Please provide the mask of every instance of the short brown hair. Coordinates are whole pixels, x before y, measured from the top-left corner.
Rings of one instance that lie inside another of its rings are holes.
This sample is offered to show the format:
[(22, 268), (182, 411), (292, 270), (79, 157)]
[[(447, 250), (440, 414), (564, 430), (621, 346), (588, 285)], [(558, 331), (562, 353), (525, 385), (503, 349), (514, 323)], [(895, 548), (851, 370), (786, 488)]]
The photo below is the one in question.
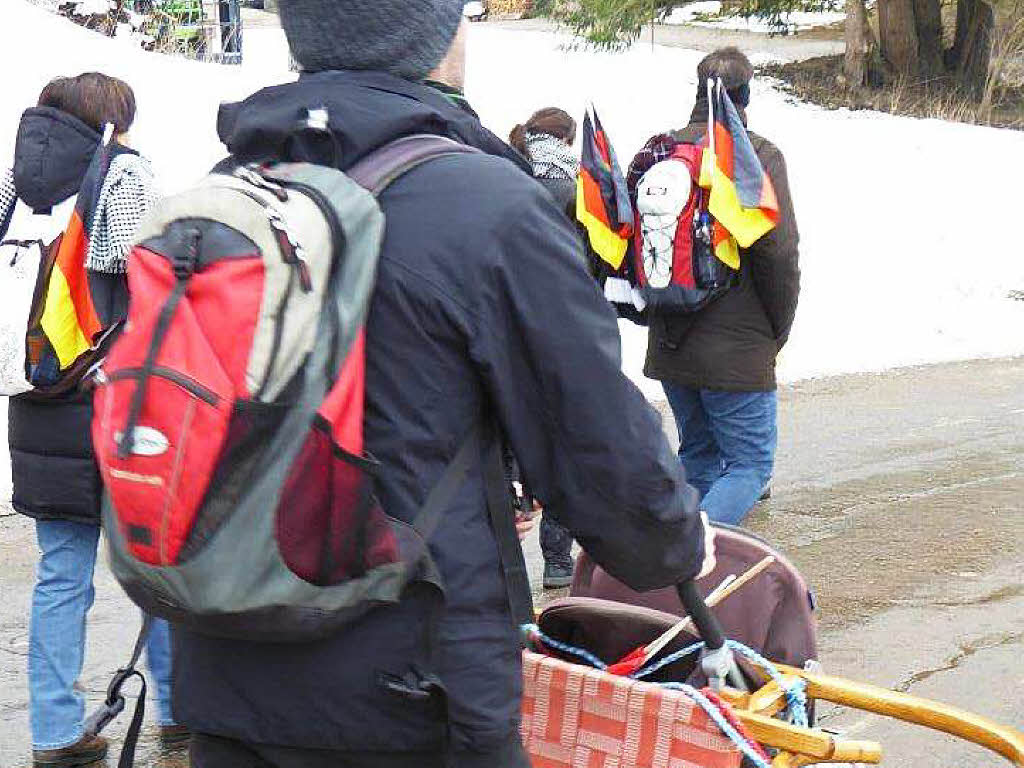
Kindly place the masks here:
[(754, 74), (754, 68), (745, 54), (734, 45), (716, 50), (702, 59), (697, 68), (698, 84), (699, 89), (705, 87), (707, 80), (721, 78), (725, 89), (730, 91), (748, 84)]
[(119, 79), (95, 72), (88, 72), (77, 76), (56, 78), (45, 86), (39, 97), (38, 106), (54, 108), (70, 114), (100, 132), (107, 123), (113, 123), (116, 135), (126, 133), (134, 122), (136, 111), (134, 92), (128, 84)]
[(517, 125), (510, 134), (509, 143), (522, 154), (528, 157), (528, 152), (526, 140), (528, 134), (546, 134), (562, 140), (571, 145), (575, 142), (576, 130), (576, 122), (566, 111), (553, 107), (549, 107), (536, 111), (525, 124)]

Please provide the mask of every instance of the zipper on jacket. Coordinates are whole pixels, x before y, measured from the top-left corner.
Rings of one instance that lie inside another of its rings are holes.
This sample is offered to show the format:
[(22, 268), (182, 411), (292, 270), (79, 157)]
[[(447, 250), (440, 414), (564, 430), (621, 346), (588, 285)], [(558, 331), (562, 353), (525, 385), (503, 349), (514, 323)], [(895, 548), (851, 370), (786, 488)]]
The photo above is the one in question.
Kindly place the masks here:
[[(216, 406), (220, 400), (220, 396), (188, 376), (176, 370), (160, 366), (155, 366), (149, 375), (170, 381), (212, 406)], [(125, 379), (140, 379), (143, 375), (143, 368), (139, 367), (121, 369), (110, 374), (106, 377), (106, 381), (112, 382)]]

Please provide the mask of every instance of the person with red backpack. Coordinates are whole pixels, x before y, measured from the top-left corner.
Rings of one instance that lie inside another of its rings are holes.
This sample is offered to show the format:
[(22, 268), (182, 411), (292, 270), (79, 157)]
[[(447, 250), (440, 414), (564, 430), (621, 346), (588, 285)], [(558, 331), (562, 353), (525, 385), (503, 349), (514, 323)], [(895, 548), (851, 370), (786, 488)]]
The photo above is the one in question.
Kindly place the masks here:
[[(689, 479), (702, 495), (701, 508), (714, 521), (738, 525), (767, 490), (773, 473), (777, 436), (776, 358), (786, 343), (795, 317), (799, 292), (798, 233), (783, 155), (773, 143), (745, 129), (753, 68), (743, 52), (728, 46), (705, 57), (697, 67), (698, 97), (688, 126), (651, 139), (630, 165), (629, 183), (638, 216), (635, 274), (642, 286), (638, 292), (650, 330), (645, 375), (662, 383), (679, 432), (679, 457)], [(749, 172), (738, 188), (747, 183), (768, 202), (764, 232), (728, 256), (728, 244), (736, 242), (710, 213), (700, 157), (716, 150), (708, 135), (711, 124), (727, 146), (718, 147), (719, 164)]]
[[(136, 227), (154, 202), (153, 174), (148, 162), (127, 145), (127, 134), (135, 118), (135, 95), (126, 83), (98, 72), (53, 80), (42, 91), (37, 105), (25, 111), (19, 125), (13, 167), (0, 178), (0, 231), (5, 265), (34, 257), (39, 268), (32, 314), (43, 318), (30, 321), (27, 342), (25, 320), (3, 323), (4, 349), (23, 353), (3, 360), (5, 385), (16, 377), (24, 383), (9, 400), (8, 414), (14, 510), (35, 519), (40, 556), (30, 622), (28, 664), (33, 763), (36, 768), (78, 766), (104, 758), (107, 741), (84, 732), (85, 698), (75, 685), (83, 669), (87, 615), (94, 600), (93, 575), (100, 532), (101, 481), (90, 439), (92, 396), (82, 375), (104, 346), (100, 340), (122, 323), (127, 305), (126, 258)], [(170, 704), (170, 639), (166, 622), (156, 621), (146, 643), (148, 664), (156, 683), (161, 739), (179, 743), (186, 734), (172, 719)], [(58, 333), (59, 324), (69, 319), (88, 327), (81, 335)], [(32, 294), (31, 281), (18, 286)]]
[(112, 503), (103, 510), (113, 572), (136, 603), (174, 623), (174, 715), (193, 731), (192, 766), (526, 768), (519, 732), (522, 681), (520, 625), (535, 620), (501, 458), (506, 438), (534, 492), (599, 564), (637, 590), (687, 582), (713, 563), (713, 539), (652, 407), (621, 371), (616, 317), (587, 273), (573, 225), (532, 177), (530, 163), (483, 127), (462, 96), (465, 37), (461, 0), (283, 0), (278, 12), (302, 76), (221, 108), (217, 128), (230, 154), (197, 188), (162, 200), (144, 225), (129, 261), (129, 328), (107, 356), (97, 389), (94, 443)]

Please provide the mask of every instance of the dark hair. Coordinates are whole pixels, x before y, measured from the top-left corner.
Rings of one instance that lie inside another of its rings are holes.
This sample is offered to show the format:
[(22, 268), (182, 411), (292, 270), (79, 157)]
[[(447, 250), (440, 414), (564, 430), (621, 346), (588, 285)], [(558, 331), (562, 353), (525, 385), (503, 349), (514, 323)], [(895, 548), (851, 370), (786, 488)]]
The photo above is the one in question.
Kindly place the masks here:
[(70, 114), (100, 132), (107, 123), (113, 123), (116, 134), (126, 133), (134, 122), (136, 111), (135, 97), (132, 88), (122, 80), (95, 72), (88, 72), (77, 76), (56, 78), (45, 86), (39, 97), (38, 106), (54, 108)]
[(697, 67), (698, 89), (698, 98), (706, 94), (706, 80), (721, 78), (724, 87), (729, 93), (731, 99), (740, 106), (746, 106), (749, 101), (749, 83), (754, 74), (754, 68), (746, 55), (734, 45), (716, 50), (701, 60)]
[(529, 156), (526, 140), (527, 134), (546, 134), (565, 141), (569, 144), (574, 143), (576, 134), (576, 122), (568, 113), (559, 108), (549, 107), (535, 112), (527, 122), (516, 126), (509, 135), (509, 144), (524, 156)]

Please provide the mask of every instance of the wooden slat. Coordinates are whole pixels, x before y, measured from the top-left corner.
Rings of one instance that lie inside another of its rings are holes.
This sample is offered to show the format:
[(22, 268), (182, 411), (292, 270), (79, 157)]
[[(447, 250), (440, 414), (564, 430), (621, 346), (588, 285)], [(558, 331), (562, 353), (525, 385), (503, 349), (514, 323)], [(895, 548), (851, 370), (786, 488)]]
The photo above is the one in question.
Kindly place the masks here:
[(766, 746), (792, 753), (790, 765), (805, 764), (791, 761), (797, 756), (806, 756), (818, 762), (856, 762), (876, 764), (882, 760), (881, 746), (874, 742), (838, 740), (821, 731), (794, 726), (764, 715), (746, 711), (735, 711), (736, 715), (746, 727), (754, 739)]

